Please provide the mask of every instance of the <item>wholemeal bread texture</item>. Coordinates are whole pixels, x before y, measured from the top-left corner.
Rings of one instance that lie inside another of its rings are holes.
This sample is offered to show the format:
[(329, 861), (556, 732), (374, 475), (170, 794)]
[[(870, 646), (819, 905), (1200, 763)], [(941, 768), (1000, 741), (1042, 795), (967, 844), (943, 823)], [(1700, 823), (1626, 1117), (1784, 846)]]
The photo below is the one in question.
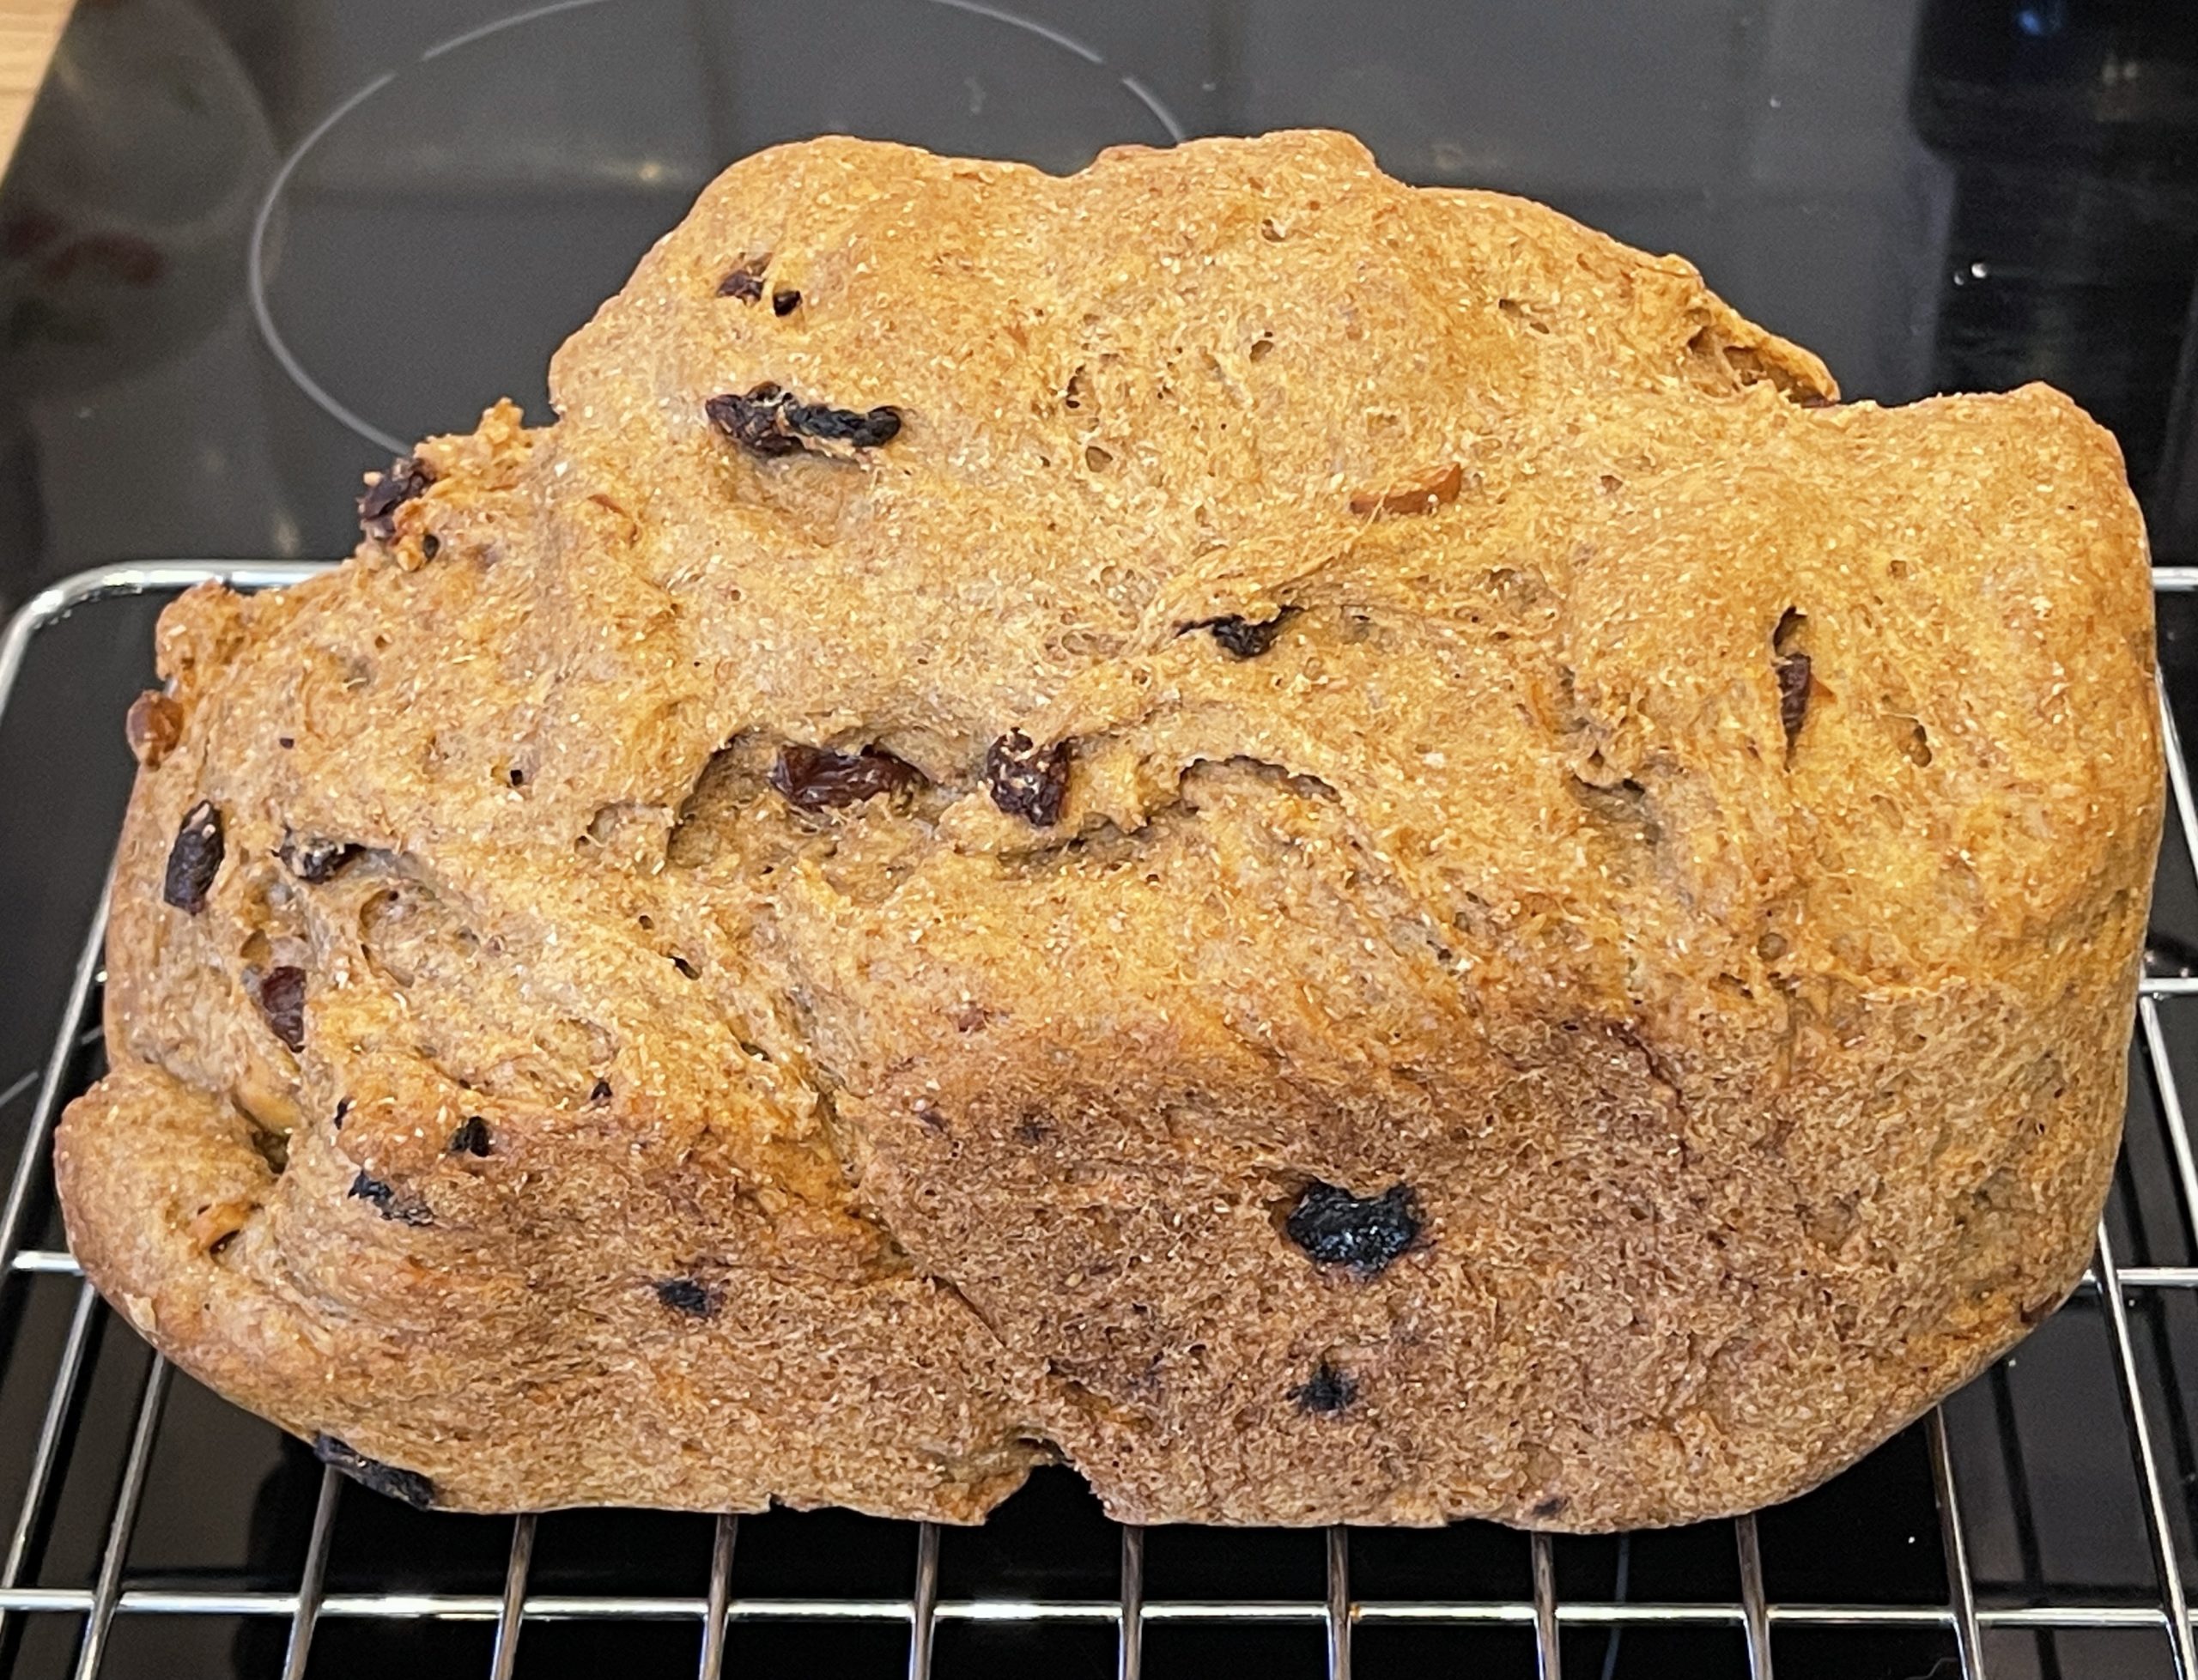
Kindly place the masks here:
[(1432, 1524), (1466, 1515), (1579, 1531), (1691, 1521), (1788, 1497), (1849, 1464), (2013, 1345), (2080, 1277), (2119, 1137), (2128, 1022), (2161, 811), (2146, 549), (2114, 442), (2055, 391), (1843, 405), (1817, 359), (1740, 318), (1679, 259), (1647, 257), (1526, 201), (1394, 183), (1347, 136), (1296, 133), (1111, 152), (1074, 177), (837, 138), (774, 149), (730, 168), (553, 361), (554, 424), (500, 405), (370, 484), (361, 549), (329, 576), (253, 597), (203, 586), (166, 613), (114, 891), (106, 1009), (112, 1071), (67, 1112), (57, 1163), (72, 1244), (98, 1287), (177, 1364), (386, 1493), (442, 1507), (847, 1506), (894, 1516), (976, 1520), (1042, 1461), (1067, 1461), (1132, 1522)]

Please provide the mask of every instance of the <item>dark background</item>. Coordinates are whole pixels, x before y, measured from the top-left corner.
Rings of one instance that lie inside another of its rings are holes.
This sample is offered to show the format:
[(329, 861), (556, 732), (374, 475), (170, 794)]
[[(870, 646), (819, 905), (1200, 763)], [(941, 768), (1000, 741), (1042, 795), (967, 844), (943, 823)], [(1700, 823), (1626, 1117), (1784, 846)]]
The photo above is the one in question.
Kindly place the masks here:
[[(512, 0), (82, 0), (0, 195), (0, 609), (68, 573), (131, 558), (331, 558), (349, 548), (358, 477), (422, 432), (461, 428), (501, 393), (545, 420), (545, 359), (721, 166), (762, 144), (836, 129), (1074, 169), (1107, 143), (1313, 124), (1352, 128), (1403, 178), (1525, 191), (1647, 248), (1684, 252), (1741, 311), (1825, 354), (1849, 395), (1889, 402), (2044, 378), (2071, 391), (2121, 438), (2162, 561), (2198, 561), (2189, 322), (2198, 259), (2198, 7), (2068, 0), (1586, 0), (1347, 4), (1333, 1), (596, 0), (512, 22)], [(119, 713), (148, 676), (151, 602), (89, 606), (39, 636), (0, 730), (0, 1085), (44, 1056), (129, 777)], [(1948, 1410), (1986, 1604), (2159, 1603), (2099, 1301), (2084, 1295)], [(294, 1586), (319, 1472), (294, 1445), (179, 1379), (160, 1432), (130, 1581), (221, 1591)], [(1761, 1520), (1773, 1601), (1938, 1605), (1947, 1591), (1920, 1428), (1825, 1489)], [(1117, 1541), (1073, 1477), (1051, 1473), (982, 1531), (946, 1537), (944, 1595), (1111, 1598)], [(104, 1314), (72, 1418), (69, 1469), (36, 1526), (27, 1583), (85, 1586), (96, 1571), (145, 1356)], [(354, 1489), (340, 1506), (331, 1590), (500, 1591), (509, 1524), (414, 1513)], [(773, 1515), (743, 1524), (733, 1578), (744, 1596), (907, 1594), (914, 1531), (842, 1516)], [(533, 1590), (700, 1593), (709, 1554), (707, 1519), (591, 1513), (543, 1519)], [(1523, 1538), (1466, 1524), (1441, 1534), (1356, 1536), (1352, 1589), (1363, 1599), (1519, 1598), (1528, 1591)], [(0, 1277), (0, 1515), (13, 1516), (77, 1287), (73, 1277)], [(1321, 1537), (1172, 1531), (1151, 1537), (1151, 1596), (1321, 1598)], [(2137, 1297), (2140, 1351), (2183, 1567), (2198, 1573), (2189, 1508), (2198, 1452), (2183, 1404), (2198, 1367), (2198, 1298), (2154, 1289)], [(276, 1674), (285, 1628), (276, 1620), (130, 1614), (117, 1618), (106, 1674)], [(328, 1619), (314, 1645), (314, 1675), (486, 1671), (487, 1626)], [(2114, 1221), (2125, 1264), (2193, 1259), (2154, 1094), (2140, 1077)], [(1782, 1628), (1774, 1642), (1782, 1676), (1894, 1677), (1953, 1672), (1951, 1636), (1935, 1628)], [(695, 1626), (528, 1625), (520, 1675), (691, 1671)], [(940, 1674), (1112, 1673), (1109, 1629), (942, 1624)], [(1309, 1622), (1260, 1629), (1156, 1624), (1148, 1674), (1319, 1672), (1321, 1630)], [(1628, 1631), (1569, 1629), (1563, 1655), (1575, 1676), (1745, 1673), (1739, 1631)], [(902, 1672), (904, 1628), (740, 1627), (726, 1671)], [(2165, 1640), (2144, 1629), (1987, 1635), (1995, 1677), (2168, 1674)], [(1359, 1673), (1530, 1674), (1525, 1629), (1365, 1628)], [(1630, 1598), (1732, 1603), (1739, 1587), (1729, 1525), (1629, 1542)], [(41, 1612), (0, 1627), (0, 1675), (70, 1672), (82, 1617)], [(1618, 1543), (1559, 1542), (1560, 1592), (1609, 1598)], [(2188, 611), (2167, 601), (2162, 642), (2177, 701), (2198, 699)], [(2198, 942), (2188, 858), (2171, 847), (2157, 919)], [(2198, 1057), (2197, 999), (2164, 1005), (2174, 1055)], [(28, 1102), (0, 1103), (0, 1161), (12, 1162)]]

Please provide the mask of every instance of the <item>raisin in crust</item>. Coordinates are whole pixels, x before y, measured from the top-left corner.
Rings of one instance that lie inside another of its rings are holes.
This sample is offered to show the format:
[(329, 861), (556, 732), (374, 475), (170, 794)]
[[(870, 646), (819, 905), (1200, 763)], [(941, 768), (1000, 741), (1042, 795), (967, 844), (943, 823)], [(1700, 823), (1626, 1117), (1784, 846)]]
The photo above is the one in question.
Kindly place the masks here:
[[(111, 1074), (70, 1109), (57, 1149), (70, 1238), (97, 1285), (181, 1367), (404, 1496), (472, 1511), (605, 1502), (753, 1510), (771, 1501), (970, 1521), (1057, 1456), (1131, 1521), (1434, 1523), (1466, 1515), (1583, 1531), (1699, 1519), (1792, 1495), (1857, 1458), (2007, 1349), (2078, 1280), (2117, 1141), (2128, 1023), (2161, 808), (2146, 550), (2114, 444), (2055, 391), (1843, 406), (1815, 359), (1739, 318), (1678, 258), (1646, 257), (1518, 199), (1398, 185), (1344, 136), (1299, 133), (1112, 153), (1073, 178), (837, 139), (774, 150), (730, 169), (554, 362), (555, 424), (492, 409), (474, 434), (426, 440), (347, 565), (280, 595), (193, 591), (161, 622), (174, 738), (145, 756), (121, 846), (106, 999)], [(712, 399), (792, 392), (727, 430)], [(830, 798), (800, 765), (862, 773)]]

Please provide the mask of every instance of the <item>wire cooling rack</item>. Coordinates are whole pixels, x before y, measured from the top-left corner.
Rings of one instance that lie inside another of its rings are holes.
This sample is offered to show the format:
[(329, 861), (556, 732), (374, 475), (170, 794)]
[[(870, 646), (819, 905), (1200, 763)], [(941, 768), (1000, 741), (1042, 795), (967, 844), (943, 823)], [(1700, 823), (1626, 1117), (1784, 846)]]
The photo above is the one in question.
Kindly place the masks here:
[[(2198, 1680), (2187, 1584), (2198, 1563), (2191, 1512), (2198, 1449), (2183, 1399), (2198, 1384), (2198, 1175), (2177, 1071), (2198, 1077), (2198, 935), (2159, 931), (2136, 1010), (2128, 1140), (2086, 1287), (2018, 1353), (1852, 1472), (1794, 1504), (1727, 1523), (1605, 1540), (1520, 1535), (1475, 1523), (1431, 1532), (1151, 1530), (1111, 1525), (1067, 1471), (1046, 1471), (980, 1531), (775, 1512), (755, 1518), (564, 1513), (496, 1519), (406, 1512), (355, 1486), (149, 1356), (84, 1282), (53, 1221), (48, 1150), (58, 1109), (97, 1073), (104, 891), (58, 1010), (50, 1056), (0, 1093), (0, 1126), (21, 1136), (0, 1215), (0, 1416), (27, 1419), (27, 1442), (0, 1440), (0, 1513), (14, 1511), (0, 1570), (0, 1675), (206, 1672), (416, 1672), (732, 1674), (803, 1664), (824, 1674), (1168, 1673), (1588, 1675), (1942, 1676), (2017, 1680), (2151, 1674)], [(214, 577), (242, 587), (283, 585), (320, 568), (276, 564), (126, 566), (80, 574), (37, 596), (0, 637), (0, 724), (37, 638), (101, 597), (161, 594)], [(243, 1475), (236, 1440), (257, 1442), (252, 1556), (203, 1562), (148, 1544), (149, 1498), (172, 1530)], [(2166, 682), (2161, 686), (2173, 811), (2160, 895), (2190, 894), (2198, 812)], [(2162, 607), (2198, 591), (2198, 568), (2159, 568)]]

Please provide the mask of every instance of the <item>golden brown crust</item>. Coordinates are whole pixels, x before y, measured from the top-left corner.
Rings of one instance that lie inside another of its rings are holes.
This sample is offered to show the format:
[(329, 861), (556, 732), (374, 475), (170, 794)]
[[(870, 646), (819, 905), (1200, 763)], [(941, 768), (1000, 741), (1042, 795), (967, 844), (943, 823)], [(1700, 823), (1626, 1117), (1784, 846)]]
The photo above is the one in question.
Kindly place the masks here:
[[(557, 424), (530, 432), (505, 405), (371, 503), (374, 535), (337, 573), (276, 596), (193, 591), (162, 620), (163, 707), (126, 823), (110, 946), (110, 1077), (69, 1111), (57, 1157), (72, 1239), (94, 1280), (184, 1367), (281, 1422), (429, 1478), (437, 1502), (472, 1509), (610, 1501), (751, 1509), (770, 1498), (966, 1521), (1059, 1452), (1129, 1520), (1435, 1522), (1465, 1514), (1580, 1530), (1691, 1520), (1788, 1496), (1844, 1465), (2012, 1344), (2079, 1277), (2118, 1137), (2127, 1023), (2161, 812), (2146, 555), (2112, 441), (2055, 391), (1843, 408), (1818, 361), (1736, 317), (1677, 258), (1649, 258), (1520, 200), (1400, 187), (1341, 136), (1300, 134), (1110, 154), (1073, 179), (838, 139), (772, 151), (730, 169), (555, 361)], [(1315, 1184), (1390, 1201), (1380, 1265), (1316, 1265), (1290, 1224)], [(197, 912), (164, 895), (178, 825), (200, 800), (221, 814), (222, 857)], [(763, 256), (786, 315), (721, 282)]]

